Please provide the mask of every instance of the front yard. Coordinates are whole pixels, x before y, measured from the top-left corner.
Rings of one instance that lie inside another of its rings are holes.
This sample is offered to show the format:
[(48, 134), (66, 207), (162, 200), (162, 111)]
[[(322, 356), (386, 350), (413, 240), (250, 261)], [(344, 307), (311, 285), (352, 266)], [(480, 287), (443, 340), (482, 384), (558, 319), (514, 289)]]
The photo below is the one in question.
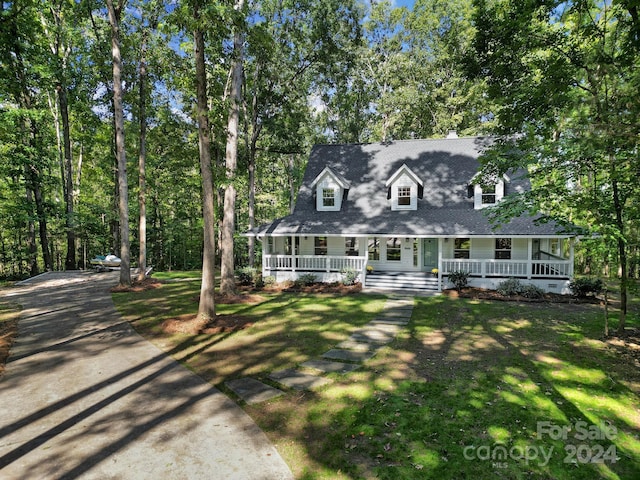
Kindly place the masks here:
[[(270, 437), (298, 479), (401, 478), (405, 479), (514, 478), (591, 479), (596, 478), (640, 478), (640, 366), (632, 339), (603, 339), (603, 308), (595, 304), (567, 304), (500, 302), (439, 296), (416, 297), (412, 320), (393, 341), (352, 374), (327, 374), (334, 382), (315, 391), (290, 391), (274, 400), (245, 408)], [(169, 283), (142, 292), (113, 294), (117, 307), (138, 331), (193, 370), (233, 397), (223, 382), (246, 375), (267, 382), (268, 373), (314, 359), (348, 337), (349, 333), (373, 319), (384, 308), (385, 296), (358, 294), (345, 295), (266, 293), (252, 299), (255, 303), (218, 304), (218, 313), (246, 320), (241, 330), (193, 335), (166, 333), (161, 326), (165, 320), (196, 312), (199, 280), (192, 281)], [(635, 298), (628, 320), (628, 328), (638, 328), (638, 304)], [(611, 327), (616, 327), (614, 309)]]

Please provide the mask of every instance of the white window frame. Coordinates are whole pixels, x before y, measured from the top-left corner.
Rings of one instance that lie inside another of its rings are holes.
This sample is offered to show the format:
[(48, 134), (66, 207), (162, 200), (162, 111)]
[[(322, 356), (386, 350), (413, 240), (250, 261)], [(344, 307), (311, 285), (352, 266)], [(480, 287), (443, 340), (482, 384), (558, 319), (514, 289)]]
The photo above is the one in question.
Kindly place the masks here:
[(334, 208), (336, 204), (336, 189), (331, 187), (322, 187), (322, 204), (323, 208)]
[(345, 237), (345, 256), (359, 256), (359, 237)]
[[(387, 262), (400, 262), (402, 258), (402, 239), (398, 237), (388, 237), (386, 243), (386, 258), (385, 256)], [(394, 257), (395, 257), (397, 253), (397, 258), (390, 258), (389, 257), (390, 251), (394, 253)], [(390, 249), (390, 243), (393, 244)]]
[[(453, 238), (454, 246), (454, 259), (470, 259), (471, 243), (471, 239), (467, 237), (463, 238)], [(469, 246), (466, 248), (460, 248), (465, 244)]]
[(512, 249), (513, 243), (512, 238), (508, 237), (495, 238), (495, 249), (494, 258), (498, 260), (510, 260), (512, 257)]
[[(492, 188), (488, 190), (485, 187), (484, 192), (481, 185), (477, 184), (474, 187), (474, 208), (479, 209), (491, 207), (497, 205), (504, 197), (505, 187), (505, 183), (503, 180), (499, 180)], [(487, 198), (491, 198), (492, 202), (484, 202)]]
[(397, 185), (397, 203), (398, 207), (410, 207), (412, 203), (412, 193), (413, 189), (411, 186), (401, 185)]
[[(319, 256), (324, 256), (328, 255), (328, 236), (315, 236), (314, 239), (314, 255)], [(324, 242), (324, 245), (321, 243)]]

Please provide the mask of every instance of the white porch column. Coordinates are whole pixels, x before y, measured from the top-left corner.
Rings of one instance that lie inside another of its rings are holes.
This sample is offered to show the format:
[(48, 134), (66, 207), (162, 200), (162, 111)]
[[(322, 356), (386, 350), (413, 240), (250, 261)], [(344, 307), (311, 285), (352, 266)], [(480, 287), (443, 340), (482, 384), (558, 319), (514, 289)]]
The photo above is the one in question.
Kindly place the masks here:
[(442, 265), (443, 237), (438, 237), (438, 257), (437, 261), (438, 271), (438, 291), (442, 291), (444, 289), (443, 280), (443, 276), (442, 272), (443, 270)]
[(290, 260), (291, 264), (291, 269), (294, 273), (296, 270), (296, 254), (295, 237), (290, 235), (291, 256)]
[(532, 258), (533, 252), (533, 240), (532, 238), (528, 238), (527, 243), (528, 252), (527, 256), (528, 260), (527, 273), (527, 279), (531, 279), (532, 277), (533, 265), (532, 261), (534, 259)]
[(268, 255), (270, 254), (269, 250), (269, 246), (268, 237), (265, 236), (262, 240), (261, 238), (263, 252), (262, 255), (262, 269), (263, 277), (270, 276), (270, 270), (268, 267)]
[(570, 278), (573, 278), (574, 274), (574, 267), (575, 257), (574, 250), (575, 238), (569, 238), (570, 246), (569, 252), (570, 256), (569, 261), (570, 259), (569, 268), (569, 274)]

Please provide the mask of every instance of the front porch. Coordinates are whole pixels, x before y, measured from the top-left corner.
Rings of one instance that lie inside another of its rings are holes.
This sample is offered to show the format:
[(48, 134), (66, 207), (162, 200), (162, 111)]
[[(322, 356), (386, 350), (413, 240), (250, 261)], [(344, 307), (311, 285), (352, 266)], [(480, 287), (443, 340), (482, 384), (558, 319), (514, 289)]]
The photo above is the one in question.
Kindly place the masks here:
[(531, 260), (527, 261), (509, 260), (497, 260), (443, 259), (441, 263), (441, 270), (443, 275), (447, 275), (455, 271), (463, 271), (470, 272), (472, 277), (504, 277), (506, 278), (513, 277), (525, 279), (542, 278), (565, 279), (571, 278), (573, 269), (573, 262), (566, 260)]
[(285, 237), (267, 239), (262, 257), (262, 276), (272, 276), (277, 281), (295, 280), (306, 274), (312, 274), (319, 282), (335, 282), (343, 280), (345, 270), (359, 271), (359, 278), (364, 288), (368, 287), (367, 267), (372, 268), (376, 274), (394, 272), (408, 277), (402, 283), (411, 283), (410, 274), (417, 274), (435, 279), (429, 282), (429, 290), (442, 290), (451, 286), (447, 277), (454, 271), (470, 272), (469, 285), (484, 288), (495, 288), (500, 281), (509, 278), (519, 278), (550, 292), (567, 293), (569, 281), (573, 275), (573, 242), (566, 238), (459, 238), (337, 237)]
[[(441, 259), (437, 274), (422, 272), (424, 276), (434, 279), (428, 283), (417, 282), (414, 289), (440, 290), (451, 287), (446, 276), (455, 271), (471, 272), (470, 285), (486, 288), (495, 288), (499, 282), (507, 278), (515, 278), (524, 279), (549, 291), (560, 293), (566, 293), (567, 284), (572, 276), (573, 268), (572, 262), (567, 260), (532, 260), (528, 261), (500, 260)], [(278, 281), (294, 280), (305, 274), (313, 274), (320, 282), (335, 282), (341, 280), (346, 269), (350, 269), (360, 272), (359, 278), (364, 288), (368, 287), (366, 267), (368, 263), (367, 257), (264, 254), (263, 259), (263, 275), (272, 276)], [(402, 272), (394, 272), (399, 285), (404, 283)], [(416, 272), (405, 272), (408, 280)]]

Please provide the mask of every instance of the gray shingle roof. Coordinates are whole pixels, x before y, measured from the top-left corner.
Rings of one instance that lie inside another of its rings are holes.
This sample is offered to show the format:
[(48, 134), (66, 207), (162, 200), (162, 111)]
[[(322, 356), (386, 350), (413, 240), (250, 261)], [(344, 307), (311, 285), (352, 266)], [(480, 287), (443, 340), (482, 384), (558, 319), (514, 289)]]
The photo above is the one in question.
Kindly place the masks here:
[[(556, 235), (559, 228), (553, 224), (536, 225), (531, 217), (516, 218), (494, 231), (484, 210), (474, 210), (473, 198), (468, 198), (467, 188), (479, 168), (478, 156), (488, 143), (487, 138), (468, 138), (396, 141), (383, 144), (317, 145), (312, 149), (293, 214), (253, 230), (250, 234), (295, 235), (376, 235), (413, 236)], [(424, 193), (416, 211), (391, 211), (385, 182), (404, 164), (424, 181)], [(339, 212), (317, 211), (311, 183), (326, 166), (352, 185)], [(518, 189), (529, 188), (529, 181), (517, 175), (511, 175), (506, 194)]]

